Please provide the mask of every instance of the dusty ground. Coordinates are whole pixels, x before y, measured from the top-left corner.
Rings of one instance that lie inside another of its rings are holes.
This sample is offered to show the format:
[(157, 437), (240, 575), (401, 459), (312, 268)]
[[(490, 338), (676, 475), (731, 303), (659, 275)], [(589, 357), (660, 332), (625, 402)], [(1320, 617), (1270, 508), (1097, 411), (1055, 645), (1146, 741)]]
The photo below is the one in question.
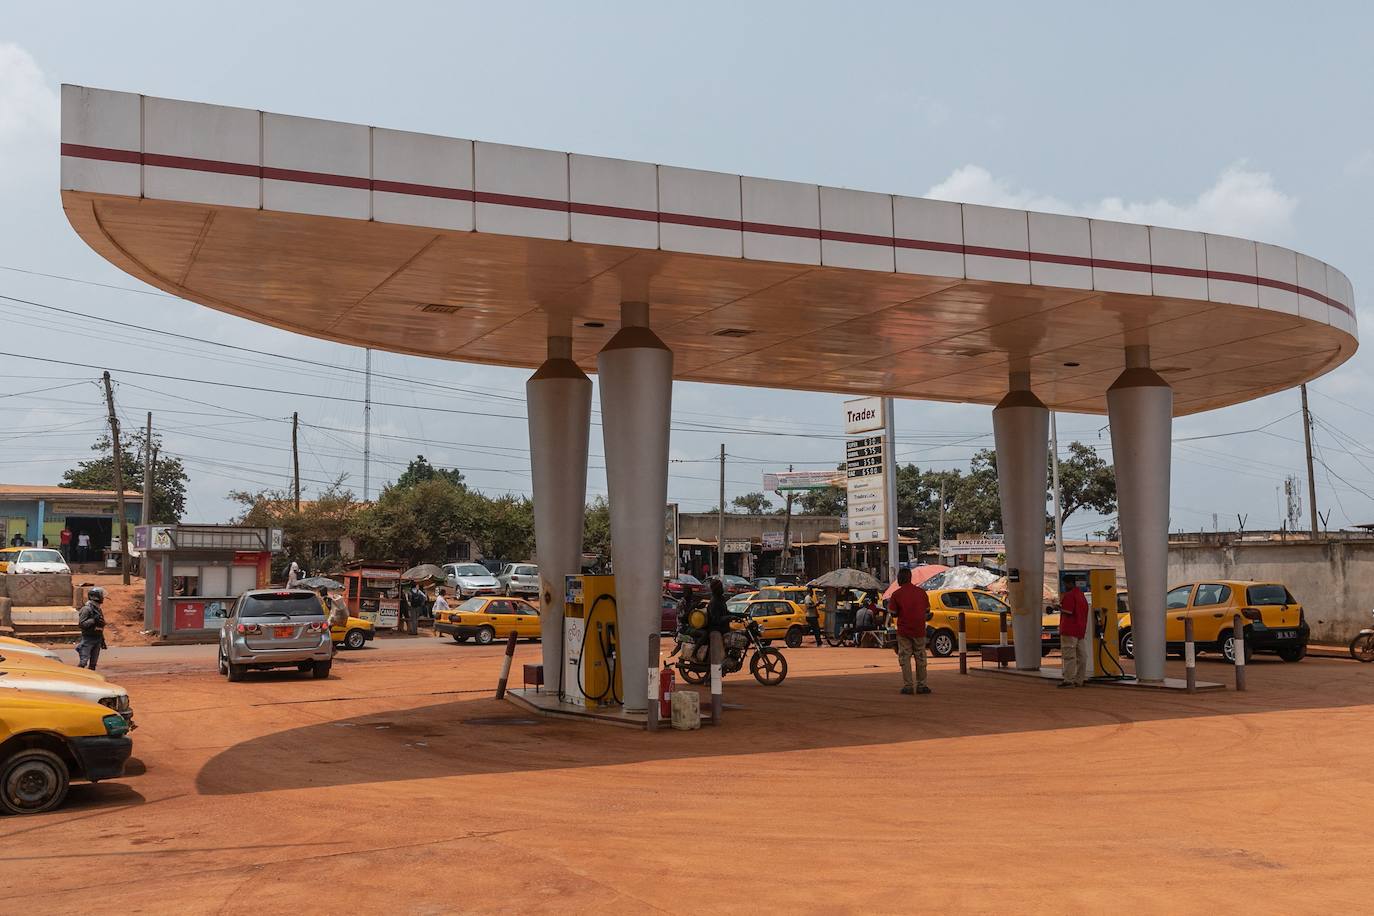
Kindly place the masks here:
[[(491, 698), (501, 650), (421, 640), (385, 643), (343, 657), (328, 682), (267, 674), (233, 686), (214, 675), (209, 647), (112, 649), (106, 674), (131, 690), (141, 727), (135, 734), (136, 776), (97, 786), (77, 785), (62, 811), (0, 822), (0, 910), (25, 913), (624, 912), (909, 912), (919, 910), (1098, 913), (1362, 911), (1369, 898), (1360, 879), (1374, 856), (1374, 806), (1369, 761), (1374, 722), (1374, 666), (1314, 657), (1294, 666), (1258, 658), (1250, 669), (1251, 692), (1189, 695), (1101, 688), (1069, 691), (1005, 676), (960, 677), (950, 661), (933, 667), (933, 696), (900, 697), (893, 655), (876, 650), (802, 649), (788, 652), (793, 675), (779, 688), (728, 677), (726, 722), (720, 729), (649, 734), (584, 723), (482, 724), (484, 718), (522, 718), (522, 711)], [(1203, 661), (1202, 676), (1224, 679), (1227, 667)], [(535, 660), (537, 647), (522, 644), (516, 660)]]

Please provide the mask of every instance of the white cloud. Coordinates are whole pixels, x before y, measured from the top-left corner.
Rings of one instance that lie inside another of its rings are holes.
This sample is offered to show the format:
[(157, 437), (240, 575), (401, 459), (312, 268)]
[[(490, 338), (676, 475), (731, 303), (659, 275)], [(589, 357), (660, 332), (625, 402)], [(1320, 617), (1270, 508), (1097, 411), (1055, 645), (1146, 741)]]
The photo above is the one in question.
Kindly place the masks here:
[(0, 42), (0, 146), (22, 139), (26, 134), (35, 133), (54, 135), (58, 132), (59, 118), (59, 99), (57, 94), (48, 84), (36, 61), (27, 51), (14, 43)]
[(1271, 174), (1250, 168), (1242, 161), (1225, 168), (1213, 184), (1191, 200), (1175, 201), (1162, 198), (1151, 201), (1128, 201), (1115, 196), (1076, 205), (1054, 196), (1015, 187), (980, 166), (971, 164), (960, 167), (926, 193), (929, 198), (1148, 224), (1262, 239), (1281, 239), (1289, 236), (1298, 200), (1275, 187)]

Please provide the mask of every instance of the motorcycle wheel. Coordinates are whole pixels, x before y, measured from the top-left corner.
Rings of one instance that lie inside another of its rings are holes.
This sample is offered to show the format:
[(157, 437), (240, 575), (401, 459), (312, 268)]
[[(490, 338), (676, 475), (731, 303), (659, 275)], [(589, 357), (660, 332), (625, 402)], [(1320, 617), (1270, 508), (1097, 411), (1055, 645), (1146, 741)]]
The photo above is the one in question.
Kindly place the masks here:
[(1374, 662), (1374, 633), (1361, 633), (1352, 640), (1349, 646), (1351, 657), (1363, 663)]
[(781, 684), (787, 676), (788, 667), (786, 659), (778, 649), (765, 648), (757, 651), (750, 661), (750, 670), (757, 681), (764, 686), (776, 686)]
[(706, 682), (708, 675), (706, 670), (686, 665), (685, 663), (679, 663), (677, 667), (678, 672), (686, 683), (694, 685), (699, 685)]

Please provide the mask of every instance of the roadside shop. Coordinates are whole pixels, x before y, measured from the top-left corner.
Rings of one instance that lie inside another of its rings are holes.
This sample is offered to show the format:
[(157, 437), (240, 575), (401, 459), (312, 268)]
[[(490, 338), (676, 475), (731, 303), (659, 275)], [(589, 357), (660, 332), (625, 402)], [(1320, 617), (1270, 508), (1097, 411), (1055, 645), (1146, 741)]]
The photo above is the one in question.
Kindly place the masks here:
[(272, 554), (282, 551), (282, 529), (221, 525), (171, 525), (167, 526), (140, 526), (135, 529), (135, 548), (147, 557), (145, 584), (145, 628), (163, 637), (210, 638), (217, 634), (234, 599), (245, 590), (269, 586)]

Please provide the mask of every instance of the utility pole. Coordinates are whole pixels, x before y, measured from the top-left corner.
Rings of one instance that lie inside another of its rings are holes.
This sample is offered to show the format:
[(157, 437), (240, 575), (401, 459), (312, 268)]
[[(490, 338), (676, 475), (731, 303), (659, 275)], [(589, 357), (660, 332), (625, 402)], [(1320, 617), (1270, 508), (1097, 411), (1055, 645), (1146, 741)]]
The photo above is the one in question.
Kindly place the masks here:
[(152, 415), (150, 410), (147, 415), (143, 453), (144, 473), (140, 523), (145, 526), (150, 524), (152, 489)]
[[(788, 490), (785, 500), (786, 507), (785, 512), (784, 541), (782, 549), (782, 573), (787, 574), (791, 572), (790, 532), (794, 494), (792, 490)], [(793, 465), (789, 464), (788, 470), (790, 474), (793, 470)]]
[(112, 391), (112, 381), (109, 371), (104, 371), (103, 378), (107, 403), (109, 421), (111, 429), (114, 479), (119, 517), (120, 543), (120, 564), (123, 584), (127, 586), (130, 582), (128, 563), (128, 536), (122, 472), (122, 461), (118, 419), (115, 410)]
[(1311, 536), (1314, 541), (1318, 538), (1318, 512), (1316, 499), (1311, 431), (1312, 427), (1312, 421), (1308, 405), (1307, 388), (1305, 383), (1300, 386), (1304, 433), (1311, 532)]
[(722, 577), (722, 584), (724, 583), (725, 555), (725, 543), (724, 539), (725, 525), (725, 446), (723, 442), (720, 448), (719, 502), (718, 517), (718, 566), (715, 572)]
[(293, 474), (293, 491), (294, 511), (299, 514), (301, 495), (298, 446), (298, 413), (293, 411), (292, 426), (292, 452)]
[(1054, 520), (1055, 553), (1057, 577), (1055, 582), (1062, 583), (1064, 569), (1063, 520), (1060, 487), (1056, 413), (1052, 410), (1050, 414), (1051, 428), (1051, 459)]
[(887, 583), (896, 582), (900, 565), (900, 539), (898, 527), (899, 515), (897, 501), (897, 489), (895, 451), (895, 401), (892, 397), (883, 398), (883, 406), (885, 417), (885, 431), (883, 453), (883, 469), (886, 491), (885, 495), (886, 511), (885, 523), (888, 549), (887, 576)]
[(940, 482), (940, 496), (938, 530), (937, 558), (941, 564), (944, 559), (943, 550), (943, 542), (945, 538), (945, 526), (946, 482), (943, 475)]
[(365, 353), (365, 401), (364, 424), (363, 485), (363, 501), (367, 503), (370, 499), (370, 429), (371, 407), (371, 348), (366, 348)]

